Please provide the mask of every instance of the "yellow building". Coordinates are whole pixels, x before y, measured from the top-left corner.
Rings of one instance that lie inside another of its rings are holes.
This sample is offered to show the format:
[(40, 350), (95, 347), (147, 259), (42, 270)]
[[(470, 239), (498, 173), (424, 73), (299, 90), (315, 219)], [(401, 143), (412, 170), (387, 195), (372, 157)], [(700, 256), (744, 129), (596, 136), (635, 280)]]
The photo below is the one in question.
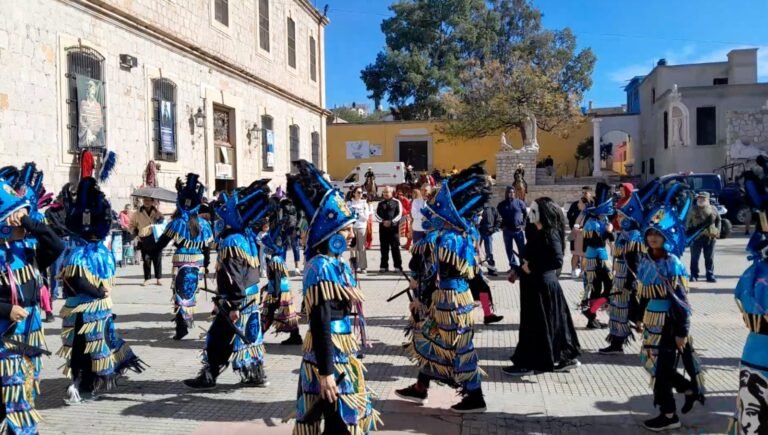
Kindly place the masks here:
[[(327, 128), (327, 171), (333, 179), (343, 179), (355, 166), (372, 162), (402, 161), (413, 166), (416, 170), (435, 169), (450, 171), (454, 166), (459, 169), (481, 160), (487, 160), (486, 167), (489, 173), (496, 174), (495, 156), (500, 146), (500, 134), (469, 140), (450, 138), (438, 131), (440, 121), (398, 121), (387, 122), (332, 124)], [(550, 155), (554, 161), (558, 176), (573, 176), (576, 166), (574, 156), (577, 145), (592, 134), (592, 123), (586, 122), (565, 138), (541, 131), (537, 134), (540, 147), (539, 161)], [(521, 147), (522, 139), (517, 130), (506, 132), (507, 142), (517, 149)], [(584, 176), (588, 171), (588, 162), (582, 160), (578, 173)]]

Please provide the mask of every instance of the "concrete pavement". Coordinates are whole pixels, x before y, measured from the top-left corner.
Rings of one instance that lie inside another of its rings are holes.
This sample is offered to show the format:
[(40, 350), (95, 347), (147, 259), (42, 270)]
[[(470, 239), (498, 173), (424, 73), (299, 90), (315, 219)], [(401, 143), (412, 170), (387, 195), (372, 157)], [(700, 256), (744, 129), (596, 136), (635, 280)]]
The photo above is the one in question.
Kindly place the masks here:
[[(583, 351), (582, 367), (569, 373), (553, 373), (519, 379), (507, 377), (501, 372), (517, 341), (519, 310), (519, 289), (500, 277), (492, 281), (496, 310), (506, 318), (499, 324), (478, 327), (476, 341), (482, 368), (489, 374), (483, 385), (489, 410), (484, 414), (457, 416), (446, 409), (459, 399), (451, 388), (435, 386), (430, 392), (429, 405), (421, 407), (396, 399), (394, 390), (412, 383), (417, 371), (401, 349), (407, 309), (405, 297), (388, 304), (384, 299), (407, 285), (399, 275), (370, 273), (360, 277), (367, 301), (365, 306), (373, 347), (366, 352), (367, 380), (378, 395), (375, 405), (382, 413), (382, 434), (478, 435), (513, 434), (583, 434), (646, 433), (638, 424), (654, 414), (649, 378), (638, 362), (639, 342), (633, 342), (624, 356), (600, 356), (595, 351), (605, 345), (607, 330), (587, 331), (582, 317), (573, 312)], [(279, 421), (293, 410), (301, 349), (278, 345), (284, 336), (267, 335), (267, 372), (272, 385), (265, 389), (237, 389), (237, 378), (229, 369), (220, 377), (218, 389), (204, 393), (187, 390), (180, 381), (197, 374), (202, 341), (198, 338), (209, 324), (208, 315), (213, 304), (201, 301), (196, 331), (182, 342), (172, 341), (169, 277), (162, 286), (141, 287), (141, 266), (128, 266), (120, 270), (113, 294), (118, 330), (150, 368), (141, 375), (131, 374), (120, 382), (120, 388), (92, 403), (69, 408), (62, 400), (68, 382), (58, 368), (64, 361), (54, 356), (45, 362), (39, 408), (45, 420), (40, 433), (57, 434), (254, 434), (289, 434), (292, 426)], [(706, 368), (708, 396), (706, 406), (697, 405), (690, 414), (682, 417), (684, 428), (678, 433), (724, 433), (736, 400), (737, 366), (746, 332), (731, 292), (747, 263), (744, 253), (745, 238), (719, 241), (716, 250), (718, 284), (693, 283), (691, 293), (694, 342)], [(575, 307), (581, 292), (581, 283), (564, 277), (561, 281), (571, 306)], [(45, 329), (50, 350), (59, 349), (60, 319)], [(506, 266), (501, 238), (496, 236), (495, 250), (500, 268)], [(378, 252), (369, 252), (369, 265), (378, 266)], [(292, 288), (298, 296), (301, 278), (292, 278)], [(482, 321), (481, 311), (477, 310), (477, 321)]]

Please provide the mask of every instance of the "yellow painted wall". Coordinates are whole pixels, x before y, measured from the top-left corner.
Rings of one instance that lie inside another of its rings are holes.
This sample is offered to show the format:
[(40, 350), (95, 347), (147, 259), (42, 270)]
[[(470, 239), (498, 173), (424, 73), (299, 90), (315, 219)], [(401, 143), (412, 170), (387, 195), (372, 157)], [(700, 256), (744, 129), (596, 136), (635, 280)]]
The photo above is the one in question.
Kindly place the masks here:
[[(334, 124), (328, 126), (327, 135), (327, 160), (328, 172), (333, 179), (340, 179), (348, 174), (354, 166), (371, 162), (381, 162), (394, 161), (398, 140), (423, 140), (429, 137), (432, 141), (433, 153), (433, 168), (450, 170), (455, 165), (459, 170), (481, 160), (487, 160), (486, 167), (489, 173), (495, 174), (495, 156), (500, 146), (500, 134), (471, 140), (449, 138), (437, 131), (439, 122), (425, 121), (416, 122), (393, 122)], [(543, 160), (548, 155), (552, 155), (559, 176), (573, 176), (576, 162), (573, 157), (577, 144), (592, 134), (591, 123), (586, 122), (570, 133), (566, 139), (539, 130), (538, 139), (540, 147), (539, 160)], [(370, 145), (382, 145), (382, 155), (362, 160), (346, 160), (346, 145), (347, 141), (368, 141)], [(516, 148), (521, 148), (522, 140), (518, 131), (508, 131), (507, 141)], [(583, 161), (580, 166), (580, 174), (584, 173), (587, 163)]]

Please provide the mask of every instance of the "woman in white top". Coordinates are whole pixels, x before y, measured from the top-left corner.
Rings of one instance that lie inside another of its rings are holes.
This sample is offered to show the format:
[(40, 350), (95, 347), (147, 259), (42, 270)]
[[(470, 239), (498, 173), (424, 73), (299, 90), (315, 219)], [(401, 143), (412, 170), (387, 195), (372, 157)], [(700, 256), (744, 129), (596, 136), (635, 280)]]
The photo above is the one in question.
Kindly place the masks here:
[(361, 187), (357, 186), (353, 188), (351, 200), (346, 203), (350, 210), (357, 213), (357, 219), (353, 225), (355, 239), (354, 246), (350, 249), (351, 256), (357, 258), (357, 271), (361, 273), (365, 273), (367, 268), (366, 243), (366, 235), (368, 220), (371, 213), (371, 210), (366, 199), (363, 198), (363, 191)]
[(424, 217), (421, 212), (421, 211), (425, 206), (430, 194), (430, 186), (428, 183), (424, 183), (420, 189), (413, 189), (413, 198), (411, 206), (412, 229), (413, 237), (413, 243), (417, 242), (423, 238), (425, 233), (423, 226)]

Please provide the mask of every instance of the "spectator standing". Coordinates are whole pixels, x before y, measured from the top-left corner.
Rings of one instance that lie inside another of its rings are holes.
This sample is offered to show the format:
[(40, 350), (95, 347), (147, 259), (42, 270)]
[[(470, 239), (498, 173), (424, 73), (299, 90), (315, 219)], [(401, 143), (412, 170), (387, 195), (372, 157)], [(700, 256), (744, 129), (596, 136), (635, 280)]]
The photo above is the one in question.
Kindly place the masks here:
[(403, 218), (400, 223), (399, 228), (399, 237), (406, 237), (406, 245), (403, 247), (407, 250), (410, 250), (412, 238), (411, 217), (411, 201), (405, 194), (403, 191), (397, 190), (396, 198), (400, 201), (402, 208), (402, 212)]
[(544, 160), (544, 168), (546, 168), (548, 173), (548, 175), (552, 175), (554, 168), (554, 163), (553, 159), (551, 155), (547, 155), (547, 156)]
[(352, 211), (357, 214), (357, 219), (353, 224), (353, 228), (355, 240), (355, 244), (351, 251), (351, 256), (357, 258), (357, 272), (362, 273), (367, 273), (367, 264), (366, 241), (368, 223), (371, 212), (370, 207), (367, 201), (363, 196), (363, 188), (358, 186), (353, 189), (352, 194), (352, 198), (347, 204), (348, 208)]
[[(524, 257), (525, 241), (525, 227), (527, 212), (527, 208), (525, 202), (516, 198), (516, 193), (513, 186), (507, 186), (505, 193), (505, 199), (498, 204), (497, 208), (502, 221), (501, 224), (505, 249), (511, 271), (519, 265), (517, 256)], [(513, 243), (517, 245), (517, 253), (515, 253)]]
[(480, 217), (480, 221), (478, 225), (478, 231), (481, 238), (481, 242), (484, 247), (485, 257), (489, 276), (497, 276), (497, 271), (493, 254), (493, 234), (500, 230), (501, 224), (501, 217), (498, 211), (490, 203), (486, 203), (483, 207)]
[(152, 225), (162, 223), (164, 219), (163, 216), (155, 206), (154, 200), (150, 198), (142, 198), (143, 203), (137, 212), (134, 213), (129, 224), (129, 229), (131, 233), (139, 237), (139, 245), (142, 252), (143, 263), (144, 281), (143, 286), (148, 285), (151, 277), (152, 268), (154, 267), (156, 281), (156, 285), (161, 286), (162, 267), (162, 251), (154, 251), (155, 239), (152, 229)]
[(118, 222), (123, 234), (123, 239), (124, 243), (128, 243), (132, 241), (132, 236), (130, 230), (130, 223), (133, 212), (131, 204), (125, 204), (124, 209), (119, 213), (118, 218)]
[(703, 227), (703, 230), (694, 241), (691, 246), (691, 260), (690, 267), (691, 279), (695, 281), (699, 279), (699, 263), (702, 250), (704, 254), (704, 258), (706, 274), (706, 282), (715, 283), (716, 279), (714, 275), (714, 262), (713, 258), (715, 243), (720, 234), (721, 228), (721, 219), (715, 207), (711, 205), (709, 192), (699, 192), (696, 197), (696, 205), (692, 207), (687, 217), (686, 227), (689, 231)]
[(379, 230), (379, 235), (381, 251), (380, 273), (384, 273), (388, 272), (388, 267), (389, 253), (391, 252), (394, 267), (397, 271), (402, 269), (399, 241), (399, 223), (402, 217), (402, 205), (397, 199), (393, 198), (393, 188), (390, 186), (385, 186), (382, 191), (383, 199), (378, 205), (375, 215), (376, 221), (380, 223)]
[(580, 277), (582, 273), (582, 264), (584, 256), (584, 241), (583, 228), (586, 217), (583, 211), (591, 206), (591, 203), (587, 197), (583, 197), (578, 201), (576, 203), (579, 213), (576, 218), (570, 234), (571, 248), (572, 253), (571, 262), (572, 270), (571, 274), (572, 278), (576, 279)]
[(415, 244), (425, 236), (425, 232), (423, 227), (424, 217), (421, 210), (426, 206), (426, 201), (428, 200), (431, 189), (429, 183), (425, 183), (418, 189), (413, 189), (413, 200), (411, 205), (412, 233), (412, 240)]
[(300, 262), (301, 254), (300, 250), (301, 242), (301, 235), (299, 229), (299, 218), (297, 210), (292, 201), (285, 196), (280, 202), (281, 219), (284, 225), (286, 237), (285, 243), (286, 249), (290, 249), (293, 253), (294, 263), (294, 275), (301, 275)]

